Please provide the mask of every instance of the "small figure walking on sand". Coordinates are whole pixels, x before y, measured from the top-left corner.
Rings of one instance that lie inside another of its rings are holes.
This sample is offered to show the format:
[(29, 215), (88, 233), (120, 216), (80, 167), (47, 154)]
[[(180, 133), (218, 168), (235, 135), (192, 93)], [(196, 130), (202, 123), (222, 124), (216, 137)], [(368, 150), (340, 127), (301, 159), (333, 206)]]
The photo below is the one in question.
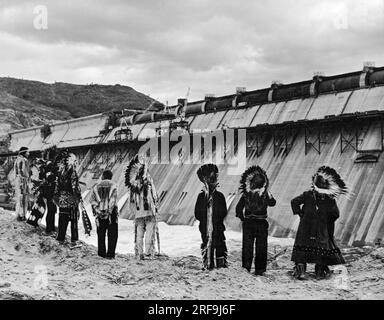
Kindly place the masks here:
[(300, 217), (300, 221), (293, 249), (291, 261), (295, 262), (294, 277), (301, 280), (306, 280), (306, 269), (307, 263), (314, 263), (316, 278), (321, 279), (327, 278), (331, 272), (328, 265), (337, 265), (345, 263), (344, 259), (334, 240), (334, 226), (335, 222), (339, 217), (339, 211), (336, 200), (340, 195), (348, 194), (348, 190), (346, 185), (337, 172), (332, 168), (325, 166), (321, 166), (312, 178), (312, 185), (310, 190), (305, 192), (291, 201), (292, 212)]
[(228, 267), (227, 258), (227, 250), (224, 233), (225, 229), (224, 220), (227, 215), (227, 210), (226, 201), (224, 195), (217, 190), (218, 184), (218, 169), (216, 165), (212, 164), (205, 164), (198, 169), (197, 174), (199, 179), (205, 186), (198, 196), (195, 207), (195, 218), (200, 221), (199, 228), (201, 235), (202, 243), (201, 247), (204, 269), (212, 269), (215, 267), (214, 258), (216, 258), (216, 268)]
[(254, 256), (254, 246), (255, 248), (255, 275), (262, 275), (266, 271), (267, 263), (268, 231), (269, 225), (267, 219), (267, 210), (268, 206), (275, 206), (276, 201), (269, 191), (269, 181), (265, 171), (258, 166), (252, 166), (243, 173), (241, 178), (240, 187), (242, 195), (236, 207), (236, 216), (241, 219), (243, 230), (242, 253), (242, 266), (250, 272)]

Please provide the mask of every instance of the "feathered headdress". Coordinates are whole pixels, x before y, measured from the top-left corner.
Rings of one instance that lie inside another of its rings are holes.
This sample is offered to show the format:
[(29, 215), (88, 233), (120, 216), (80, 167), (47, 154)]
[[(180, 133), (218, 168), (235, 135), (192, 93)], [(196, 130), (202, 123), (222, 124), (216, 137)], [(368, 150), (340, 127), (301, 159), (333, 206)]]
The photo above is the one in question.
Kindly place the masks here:
[(60, 151), (60, 152), (56, 159), (58, 163), (59, 167), (63, 167), (66, 169), (73, 168), (75, 171), (77, 168), (77, 160), (76, 156), (72, 153), (70, 153), (66, 150), (62, 150), (64, 151)]
[(255, 193), (256, 191), (260, 195), (264, 194), (264, 192), (268, 189), (269, 181), (265, 171), (260, 167), (255, 165), (250, 167), (242, 174), (240, 182), (240, 189), (243, 194), (250, 193), (250, 192)]
[(325, 194), (335, 198), (339, 197), (341, 195), (348, 195), (349, 191), (345, 183), (335, 169), (327, 166), (321, 166), (317, 171), (312, 178), (312, 189), (321, 194)]
[(125, 185), (129, 188), (131, 192), (138, 193), (140, 192), (143, 186), (143, 182), (146, 171), (146, 165), (140, 161), (138, 155), (136, 155), (130, 162), (126, 170), (125, 175)]
[(125, 175), (125, 184), (130, 191), (130, 196), (131, 202), (136, 204), (136, 208), (139, 210), (140, 209), (139, 202), (139, 196), (141, 192), (143, 192), (144, 210), (151, 208), (154, 215), (158, 209), (158, 198), (156, 190), (154, 184), (150, 175), (148, 171), (148, 166), (145, 162), (140, 160), (137, 154), (130, 162), (126, 170)]
[(203, 164), (197, 171), (197, 175), (200, 181), (204, 183), (204, 184), (209, 183), (217, 183), (218, 175), (218, 167), (214, 164)]

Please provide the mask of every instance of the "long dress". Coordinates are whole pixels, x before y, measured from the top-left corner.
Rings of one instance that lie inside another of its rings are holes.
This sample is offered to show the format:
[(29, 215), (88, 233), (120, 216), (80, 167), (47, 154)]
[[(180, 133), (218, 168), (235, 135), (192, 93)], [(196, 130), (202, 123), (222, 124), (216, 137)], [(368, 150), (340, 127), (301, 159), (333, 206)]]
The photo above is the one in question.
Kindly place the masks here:
[(320, 194), (312, 190), (305, 192), (291, 201), (291, 206), (294, 214), (300, 215), (300, 221), (293, 249), (291, 260), (297, 263), (314, 263), (320, 265), (336, 265), (345, 263), (340, 251), (335, 242), (333, 236), (334, 224), (339, 216), (339, 211), (335, 199), (328, 196)]

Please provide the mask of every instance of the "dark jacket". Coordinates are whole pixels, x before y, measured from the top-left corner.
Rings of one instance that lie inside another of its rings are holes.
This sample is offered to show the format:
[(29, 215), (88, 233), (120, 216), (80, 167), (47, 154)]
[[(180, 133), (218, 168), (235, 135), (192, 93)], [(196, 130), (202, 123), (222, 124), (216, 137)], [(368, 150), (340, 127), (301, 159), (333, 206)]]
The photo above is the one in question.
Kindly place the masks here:
[(269, 206), (273, 207), (277, 203), (273, 196), (269, 197), (268, 193), (265, 193), (261, 196), (258, 194), (247, 193), (246, 195), (242, 195), (236, 207), (236, 217), (240, 218), (242, 221), (247, 220), (267, 219), (267, 207)]
[(333, 230), (328, 228), (333, 226), (335, 221), (339, 218), (339, 210), (335, 200), (327, 196), (321, 196), (312, 191), (308, 191), (290, 201), (293, 213), (299, 215), (301, 218), (296, 240), (304, 245), (309, 239), (317, 238), (320, 242), (325, 242), (331, 234), (333, 238)]
[(321, 195), (311, 190), (306, 192), (291, 200), (291, 205), (293, 213), (300, 216), (300, 221), (295, 240), (293, 255), (293, 261), (300, 263), (307, 263), (336, 264), (343, 263), (343, 259), (333, 239), (334, 225), (335, 221), (339, 218), (339, 211), (336, 200), (326, 195)]
[[(227, 215), (227, 211), (226, 200), (223, 194), (218, 191), (214, 191), (212, 197), (213, 201), (212, 208), (213, 232), (213, 240), (225, 240), (224, 233), (225, 229), (224, 220)], [(195, 207), (195, 218), (200, 221), (199, 228), (203, 238), (207, 235), (207, 210), (208, 204), (206, 195), (203, 190), (198, 196)]]

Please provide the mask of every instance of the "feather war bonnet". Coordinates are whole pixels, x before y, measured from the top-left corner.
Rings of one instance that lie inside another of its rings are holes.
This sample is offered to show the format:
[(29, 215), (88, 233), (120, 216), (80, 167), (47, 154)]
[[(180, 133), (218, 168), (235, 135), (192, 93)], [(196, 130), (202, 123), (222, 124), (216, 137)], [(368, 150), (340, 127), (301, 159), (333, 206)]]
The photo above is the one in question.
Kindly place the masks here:
[(139, 193), (141, 190), (143, 186), (143, 181), (145, 177), (147, 169), (145, 163), (141, 162), (137, 154), (130, 162), (126, 170), (125, 175), (125, 185), (134, 193)]
[(349, 191), (348, 188), (343, 180), (340, 176), (336, 171), (336, 170), (330, 167), (326, 166), (321, 166), (314, 175), (312, 179), (312, 189), (321, 194), (325, 194), (335, 198), (339, 197), (341, 195), (349, 195)]
[(260, 195), (264, 194), (267, 189), (268, 191), (269, 181), (265, 171), (260, 167), (255, 165), (250, 167), (242, 174), (240, 182), (240, 189), (243, 194), (252, 193), (256, 192)]

